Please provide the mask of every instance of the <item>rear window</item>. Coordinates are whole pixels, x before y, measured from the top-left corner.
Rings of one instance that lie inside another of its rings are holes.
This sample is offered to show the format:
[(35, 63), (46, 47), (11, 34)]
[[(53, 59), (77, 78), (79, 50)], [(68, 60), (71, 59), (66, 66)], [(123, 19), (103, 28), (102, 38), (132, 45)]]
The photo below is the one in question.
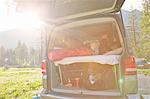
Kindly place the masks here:
[(85, 50), (86, 53), (87, 51), (87, 55), (95, 55), (112, 54), (121, 54), (122, 48), (121, 38), (120, 33), (121, 35), (120, 31), (117, 30), (117, 25), (113, 22), (106, 22), (104, 23), (100, 23), (85, 25), (75, 27), (67, 29), (63, 29), (54, 33), (55, 38), (53, 44), (54, 42), (53, 46), (50, 46), (50, 51), (55, 50), (78, 50), (78, 49), (84, 52), (83, 50)]

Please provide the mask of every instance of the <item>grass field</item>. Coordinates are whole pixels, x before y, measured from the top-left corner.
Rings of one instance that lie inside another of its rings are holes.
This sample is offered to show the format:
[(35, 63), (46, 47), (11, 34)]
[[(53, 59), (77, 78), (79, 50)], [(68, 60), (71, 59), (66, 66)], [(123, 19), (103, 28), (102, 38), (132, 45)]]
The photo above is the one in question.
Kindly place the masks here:
[[(0, 68), (0, 99), (32, 99), (32, 96), (36, 95), (42, 87), (41, 74), (40, 68), (12, 68), (8, 69)], [(137, 69), (138, 73), (150, 74), (150, 69)]]
[(150, 69), (137, 69), (138, 74), (150, 75)]
[(42, 87), (41, 75), (40, 68), (12, 68), (8, 69), (0, 68), (0, 99), (32, 99), (32, 96), (37, 94), (38, 92)]

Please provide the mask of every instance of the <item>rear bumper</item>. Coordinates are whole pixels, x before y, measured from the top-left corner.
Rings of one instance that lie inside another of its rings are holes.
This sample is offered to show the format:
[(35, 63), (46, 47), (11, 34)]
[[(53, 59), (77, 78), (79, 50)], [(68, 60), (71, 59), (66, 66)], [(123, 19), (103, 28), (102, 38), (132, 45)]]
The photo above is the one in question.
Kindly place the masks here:
[(40, 94), (41, 99), (127, 99), (120, 96), (100, 96), (88, 95), (84, 95), (80, 94), (82, 95), (72, 94), (63, 93), (55, 92), (51, 92), (47, 94), (45, 89), (43, 89)]

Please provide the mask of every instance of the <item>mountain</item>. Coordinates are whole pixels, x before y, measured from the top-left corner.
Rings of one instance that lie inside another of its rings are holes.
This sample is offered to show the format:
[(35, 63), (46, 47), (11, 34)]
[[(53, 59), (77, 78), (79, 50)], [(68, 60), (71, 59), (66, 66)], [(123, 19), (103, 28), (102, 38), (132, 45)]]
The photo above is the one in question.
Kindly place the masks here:
[(24, 30), (19, 30), (15, 29), (17, 30), (12, 30), (1, 32), (0, 33), (0, 45), (2, 45), (7, 48), (14, 48), (16, 47), (19, 40), (23, 42), (29, 46), (36, 47), (40, 45), (41, 44), (38, 44), (40, 40), (37, 40), (40, 38), (40, 34), (36, 31), (37, 32), (33, 31), (29, 31), (31, 32)]

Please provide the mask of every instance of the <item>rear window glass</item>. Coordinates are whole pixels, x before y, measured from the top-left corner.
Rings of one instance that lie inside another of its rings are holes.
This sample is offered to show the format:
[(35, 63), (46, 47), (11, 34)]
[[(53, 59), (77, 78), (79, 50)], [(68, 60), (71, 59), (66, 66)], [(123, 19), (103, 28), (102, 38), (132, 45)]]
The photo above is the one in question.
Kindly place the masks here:
[(90, 25), (67, 29), (55, 32), (55, 34), (54, 32), (55, 38), (53, 46), (50, 46), (50, 50), (62, 49), (67, 50), (82, 49), (89, 50), (89, 52), (93, 55), (101, 55), (107, 53), (111, 51), (117, 50), (119, 53), (121, 46), (120, 37), (118, 32), (114, 23), (109, 23), (109, 22), (107, 23)]

